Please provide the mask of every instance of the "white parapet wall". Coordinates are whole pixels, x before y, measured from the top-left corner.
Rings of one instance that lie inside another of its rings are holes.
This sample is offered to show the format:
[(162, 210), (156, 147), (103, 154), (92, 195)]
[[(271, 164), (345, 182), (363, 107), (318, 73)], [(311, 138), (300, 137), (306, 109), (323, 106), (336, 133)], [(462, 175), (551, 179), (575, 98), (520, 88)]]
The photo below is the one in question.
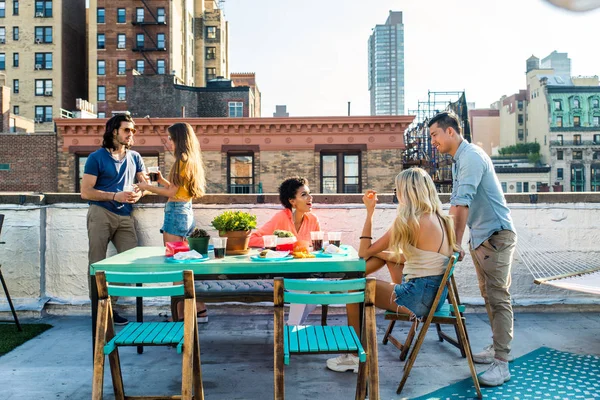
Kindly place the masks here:
[[(46, 205), (28, 205), (0, 204), (0, 214), (6, 215), (0, 239), (6, 243), (0, 246), (0, 263), (13, 300), (20, 310), (41, 311), (47, 303), (69, 306), (89, 305), (87, 271), (88, 234), (86, 227), (87, 204), (81, 203), (57, 203)], [(532, 247), (521, 247), (521, 252), (516, 252), (513, 266), (511, 291), (514, 305), (546, 305), (553, 304), (594, 305), (600, 304), (600, 298), (587, 294), (535, 285), (527, 266), (527, 257), (534, 257), (536, 252), (553, 247), (591, 254), (598, 249), (600, 241), (600, 203), (549, 203), (527, 204), (512, 203), (510, 207), (518, 232)], [(324, 231), (341, 231), (343, 242), (357, 247), (365, 216), (364, 207), (359, 204), (315, 204), (314, 212), (319, 218)], [(223, 210), (232, 209), (249, 211), (257, 215), (259, 225), (265, 223), (281, 206), (274, 204), (194, 204), (197, 225), (207, 230), (212, 235), (218, 235), (210, 225), (211, 220)], [(136, 205), (134, 216), (141, 246), (162, 246), (162, 236), (159, 230), (162, 225), (164, 203)], [(483, 303), (471, 259), (468, 253), (466, 259), (457, 266), (456, 277), (462, 302), (478, 306)], [(389, 226), (395, 215), (395, 205), (381, 204), (375, 216), (373, 236), (380, 237)], [(0, 297), (0, 311), (9, 310), (4, 293)], [(388, 277), (387, 272), (383, 270), (376, 275), (384, 280)], [(109, 255), (115, 253), (114, 247), (110, 246)], [(462, 247), (468, 247), (466, 240)]]

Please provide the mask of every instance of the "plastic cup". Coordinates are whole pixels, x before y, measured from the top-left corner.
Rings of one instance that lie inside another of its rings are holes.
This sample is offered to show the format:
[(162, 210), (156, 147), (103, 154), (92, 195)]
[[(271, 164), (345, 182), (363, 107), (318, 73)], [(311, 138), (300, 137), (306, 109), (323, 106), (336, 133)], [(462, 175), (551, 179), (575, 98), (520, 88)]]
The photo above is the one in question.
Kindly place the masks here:
[(277, 236), (273, 235), (267, 235), (263, 236), (264, 247), (265, 249), (276, 250), (277, 240)]
[(133, 185), (126, 185), (123, 187), (123, 191), (126, 192), (134, 192), (134, 188)]
[(150, 180), (153, 185), (157, 185), (157, 182), (156, 184), (154, 183), (158, 181), (158, 177), (159, 167), (157, 166), (151, 166), (153, 167), (148, 167), (148, 173)]
[(319, 251), (323, 249), (323, 245), (324, 233), (323, 231), (313, 231), (311, 232), (310, 232), (312, 243), (313, 251)]
[(328, 240), (329, 244), (332, 244), (338, 247), (342, 246), (341, 245), (341, 232), (328, 232)]
[(211, 239), (213, 243), (214, 249), (214, 253), (215, 259), (220, 259), (225, 257), (227, 241), (227, 237), (216, 237)]

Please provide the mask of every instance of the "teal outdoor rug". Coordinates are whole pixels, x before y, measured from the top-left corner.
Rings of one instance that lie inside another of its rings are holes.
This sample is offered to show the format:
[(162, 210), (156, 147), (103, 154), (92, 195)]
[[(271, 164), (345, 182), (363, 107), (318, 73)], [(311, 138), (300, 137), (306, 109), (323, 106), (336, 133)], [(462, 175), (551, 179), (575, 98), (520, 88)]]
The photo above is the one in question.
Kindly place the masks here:
[[(484, 399), (551, 399), (556, 400), (571, 399), (600, 399), (600, 357), (591, 355), (582, 355), (559, 351), (546, 347), (542, 347), (516, 359), (510, 364), (511, 380), (500, 387), (481, 387), (482, 394)], [(412, 400), (455, 399), (476, 399), (476, 394), (472, 379), (469, 378), (426, 395)]]

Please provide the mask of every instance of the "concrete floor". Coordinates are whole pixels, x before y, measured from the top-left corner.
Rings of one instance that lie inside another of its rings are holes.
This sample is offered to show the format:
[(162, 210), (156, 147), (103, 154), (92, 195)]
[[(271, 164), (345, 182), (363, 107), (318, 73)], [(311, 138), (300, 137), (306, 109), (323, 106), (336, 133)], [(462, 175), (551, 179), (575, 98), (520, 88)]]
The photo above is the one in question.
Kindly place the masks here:
[[(0, 358), (0, 400), (38, 399), (90, 399), (92, 369), (90, 323), (89, 318), (80, 316), (53, 316), (44, 318), (40, 321), (51, 324), (53, 328)], [(235, 309), (222, 315), (212, 314), (209, 324), (200, 324), (201, 359), (206, 399), (272, 399), (273, 378), (272, 315), (264, 309), (245, 313)], [(398, 350), (391, 345), (379, 345), (381, 399), (403, 399), (422, 395), (468, 377), (469, 372), (466, 360), (460, 357), (458, 350), (446, 343), (438, 343), (434, 328), (430, 330), (402, 395), (396, 395), (395, 390), (401, 376), (403, 364), (398, 360)], [(578, 353), (600, 355), (600, 318), (597, 313), (574, 313), (516, 313), (513, 353), (516, 358), (541, 346)], [(143, 355), (138, 355), (132, 347), (120, 350), (126, 394), (177, 394), (180, 389), (180, 357), (173, 348), (148, 348)], [(325, 366), (327, 355), (294, 357), (286, 371), (286, 398), (290, 400), (301, 399), (347, 400), (353, 398), (356, 375), (351, 373), (336, 373), (327, 370)], [(473, 349), (477, 351), (490, 342), (490, 328), (485, 314), (473, 313), (467, 315), (467, 326)], [(104, 399), (114, 399), (107, 362)], [(387, 324), (382, 315), (378, 315), (378, 334), (380, 342)], [(344, 315), (332, 315), (329, 320), (330, 325), (341, 324), (345, 321)], [(405, 326), (394, 329), (404, 337), (407, 330)], [(311, 320), (318, 324), (319, 316), (314, 315)], [(485, 366), (477, 366), (481, 372)]]

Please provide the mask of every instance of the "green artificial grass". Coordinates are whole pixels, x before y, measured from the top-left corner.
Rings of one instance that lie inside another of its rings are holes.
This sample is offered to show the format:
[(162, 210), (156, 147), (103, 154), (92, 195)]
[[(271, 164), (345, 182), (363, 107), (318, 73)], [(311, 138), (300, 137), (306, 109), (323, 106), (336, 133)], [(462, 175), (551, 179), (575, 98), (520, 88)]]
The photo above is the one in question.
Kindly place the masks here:
[(23, 331), (19, 331), (14, 323), (0, 323), (0, 356), (1, 356), (9, 352), (15, 348), (52, 327), (52, 325), (46, 324), (21, 324)]

